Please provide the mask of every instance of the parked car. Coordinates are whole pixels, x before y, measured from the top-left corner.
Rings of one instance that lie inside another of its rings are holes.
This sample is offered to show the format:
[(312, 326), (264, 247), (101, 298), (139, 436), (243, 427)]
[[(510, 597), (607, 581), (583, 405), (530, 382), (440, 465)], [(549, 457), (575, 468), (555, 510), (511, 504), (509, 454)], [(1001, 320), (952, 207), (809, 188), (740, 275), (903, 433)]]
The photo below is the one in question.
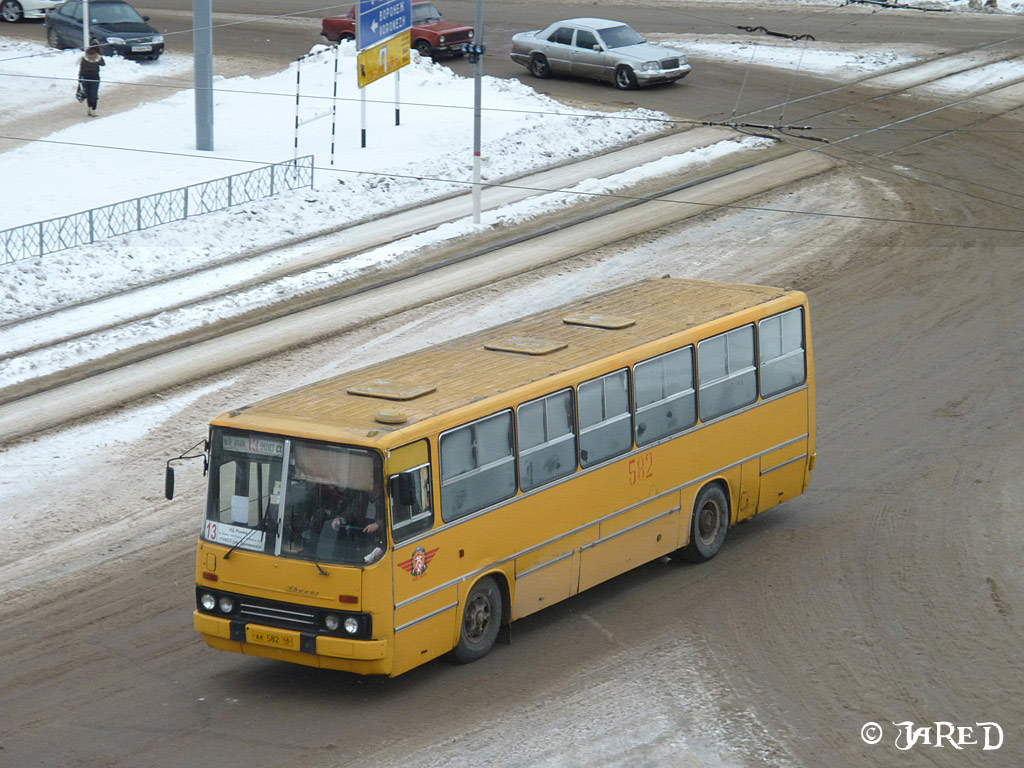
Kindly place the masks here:
[[(462, 45), (473, 40), (474, 34), (473, 27), (445, 22), (440, 14), (431, 2), (414, 0), (412, 4), (412, 16), (411, 45), (421, 56), (434, 58), (442, 54), (462, 56)], [(346, 16), (323, 18), (321, 35), (329, 41), (352, 40), (356, 39), (356, 9), (354, 6)]]
[(591, 78), (612, 82), (623, 90), (651, 84), (676, 81), (686, 76), (691, 69), (683, 53), (669, 48), (648, 43), (629, 26), (615, 21), (593, 18), (578, 18), (557, 22), (542, 30), (519, 33), (512, 37), (511, 59), (527, 67), (535, 77), (544, 78), (557, 74)]
[[(105, 56), (115, 54), (128, 58), (141, 58), (156, 59), (164, 52), (164, 40), (162, 35), (148, 23), (149, 16), (142, 16), (130, 5), (122, 0), (93, 0), (89, 3), (90, 21), (90, 37), (93, 44), (98, 45)], [(60, 7), (49, 12), (44, 22), (48, 44), (53, 48), (82, 47), (83, 29), (82, 15), (84, 4), (79, 0), (67, 0)]]
[(46, 12), (60, 5), (61, 0), (0, 0), (0, 16), (4, 21), (12, 23), (27, 19), (36, 19), (45, 17)]

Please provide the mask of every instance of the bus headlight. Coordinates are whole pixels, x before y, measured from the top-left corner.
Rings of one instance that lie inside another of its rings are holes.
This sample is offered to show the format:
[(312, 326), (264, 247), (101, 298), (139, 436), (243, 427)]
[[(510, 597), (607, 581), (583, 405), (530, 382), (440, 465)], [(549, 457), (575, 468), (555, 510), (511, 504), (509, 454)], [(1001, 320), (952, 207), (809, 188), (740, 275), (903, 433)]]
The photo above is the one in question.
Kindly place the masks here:
[(222, 596), (219, 600), (218, 604), (220, 609), (223, 613), (228, 614), (232, 612), (234, 608), (234, 602), (232, 598), (226, 596)]
[(208, 611), (213, 611), (216, 606), (216, 599), (211, 593), (203, 593), (201, 596), (200, 601), (202, 608)]
[(340, 617), (335, 614), (327, 614), (324, 618), (324, 624), (327, 629), (332, 632), (338, 630), (340, 623)]
[(353, 617), (349, 617), (345, 619), (343, 626), (344, 629), (348, 634), (353, 635), (359, 631), (359, 621)]

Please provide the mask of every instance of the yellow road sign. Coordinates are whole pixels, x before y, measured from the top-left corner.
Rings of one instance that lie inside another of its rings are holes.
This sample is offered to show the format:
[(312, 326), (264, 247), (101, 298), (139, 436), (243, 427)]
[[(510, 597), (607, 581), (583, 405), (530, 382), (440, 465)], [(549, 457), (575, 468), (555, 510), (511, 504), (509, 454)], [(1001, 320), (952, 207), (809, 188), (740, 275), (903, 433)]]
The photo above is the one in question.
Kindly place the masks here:
[(390, 39), (370, 48), (359, 52), (357, 59), (357, 72), (358, 86), (361, 88), (389, 74), (397, 71), (410, 63), (411, 32), (408, 30)]

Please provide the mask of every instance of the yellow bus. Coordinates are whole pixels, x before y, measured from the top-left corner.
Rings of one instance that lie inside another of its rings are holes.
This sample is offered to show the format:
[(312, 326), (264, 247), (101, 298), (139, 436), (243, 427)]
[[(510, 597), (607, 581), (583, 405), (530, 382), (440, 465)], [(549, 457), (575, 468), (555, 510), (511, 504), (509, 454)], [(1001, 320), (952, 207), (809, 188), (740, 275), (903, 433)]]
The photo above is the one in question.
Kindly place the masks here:
[(814, 366), (806, 295), (770, 287), (665, 278), (640, 282), (332, 378), (218, 416), (210, 425), (207, 513), (197, 549), (195, 630), (215, 649), (364, 674), (397, 675), (444, 654), (466, 663), (486, 653), (511, 622), (665, 554), (700, 563), (718, 553), (731, 526), (805, 491), (815, 462)]

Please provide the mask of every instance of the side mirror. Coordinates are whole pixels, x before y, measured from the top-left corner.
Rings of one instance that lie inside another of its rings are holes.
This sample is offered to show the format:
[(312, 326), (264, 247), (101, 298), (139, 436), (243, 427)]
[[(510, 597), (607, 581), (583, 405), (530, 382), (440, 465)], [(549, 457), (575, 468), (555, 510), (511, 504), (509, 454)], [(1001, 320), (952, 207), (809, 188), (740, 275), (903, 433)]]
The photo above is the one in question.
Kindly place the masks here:
[(168, 464), (165, 471), (165, 498), (169, 500), (173, 499), (174, 491), (174, 469)]
[(411, 506), (416, 503), (415, 484), (412, 474), (408, 472), (404, 472), (391, 478), (390, 487), (390, 492), (393, 499), (403, 506)]
[(602, 46), (601, 48), (600, 44), (596, 44), (592, 47), (594, 51), (601, 52), (602, 50)]
[(150, 18), (149, 16), (143, 16), (143, 21), (148, 22)]

